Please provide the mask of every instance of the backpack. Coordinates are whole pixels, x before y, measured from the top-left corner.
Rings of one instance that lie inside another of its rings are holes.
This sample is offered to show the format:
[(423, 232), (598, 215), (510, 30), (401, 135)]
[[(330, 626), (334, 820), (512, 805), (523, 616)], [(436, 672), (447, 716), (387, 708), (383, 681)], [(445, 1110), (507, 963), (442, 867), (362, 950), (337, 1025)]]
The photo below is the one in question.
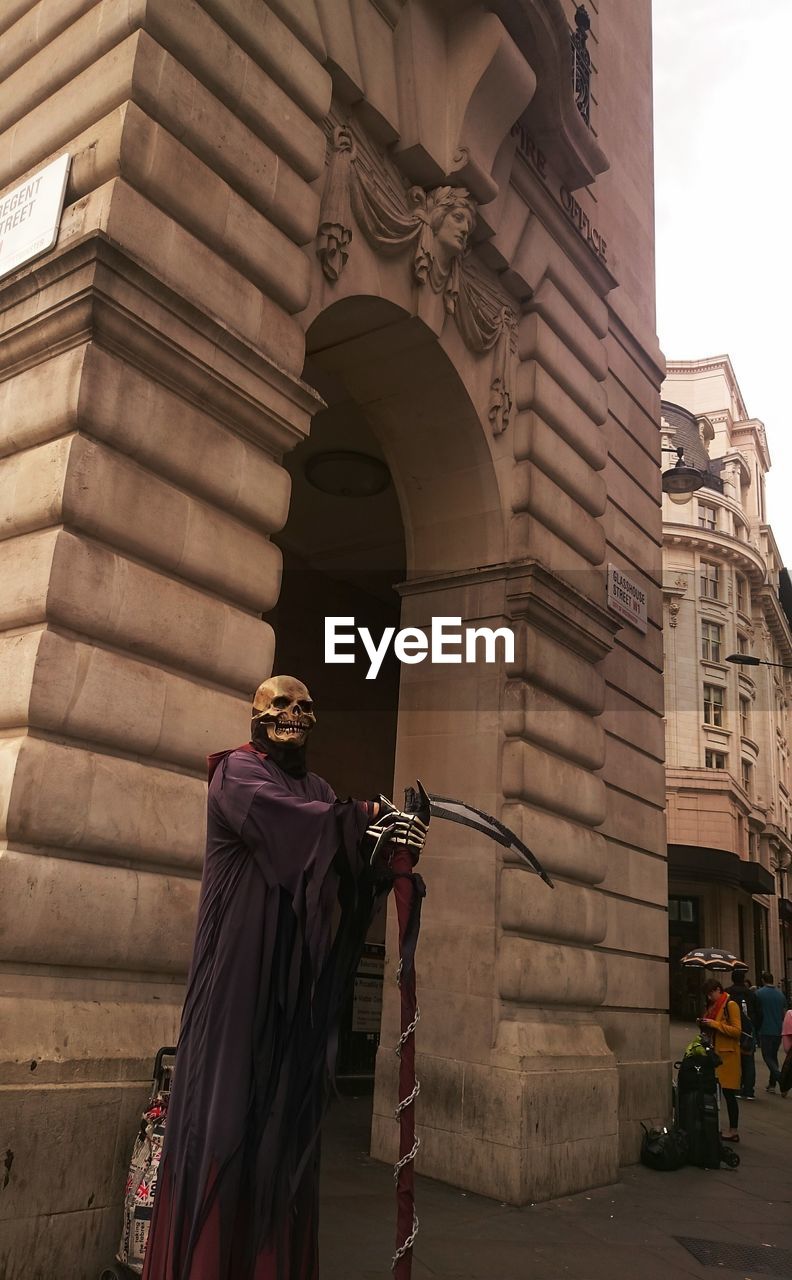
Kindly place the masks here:
[(657, 1171), (673, 1171), (683, 1166), (687, 1162), (688, 1148), (688, 1138), (685, 1132), (675, 1127), (670, 1129), (666, 1127), (649, 1129), (642, 1124), (644, 1132), (641, 1145), (640, 1160), (647, 1167)]
[(735, 995), (730, 995), (729, 999), (735, 1003), (740, 1011), (741, 1023), (740, 1052), (745, 1055), (752, 1054), (756, 1045), (754, 1025), (749, 1015), (746, 995), (744, 994), (739, 998)]

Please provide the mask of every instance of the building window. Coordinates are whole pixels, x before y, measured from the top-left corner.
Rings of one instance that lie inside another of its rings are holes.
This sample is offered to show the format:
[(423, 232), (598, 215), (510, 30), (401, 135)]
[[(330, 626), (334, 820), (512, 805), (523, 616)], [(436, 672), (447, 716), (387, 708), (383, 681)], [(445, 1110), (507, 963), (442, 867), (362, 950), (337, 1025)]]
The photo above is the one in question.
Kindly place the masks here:
[(740, 574), (736, 574), (736, 599), (737, 609), (744, 614), (748, 614), (748, 601), (747, 582), (744, 576)]
[(670, 896), (668, 904), (669, 918), (672, 922), (678, 922), (688, 924), (693, 924), (696, 920), (696, 914), (697, 900), (689, 898)]
[(723, 688), (715, 685), (704, 684), (704, 720), (706, 724), (721, 728), (724, 723)]
[(740, 730), (741, 736), (745, 737), (749, 737), (750, 719), (750, 700), (746, 697), (741, 696), (739, 700)]
[(758, 834), (754, 831), (749, 831), (748, 842), (748, 848), (749, 858), (754, 861), (758, 861), (759, 850)]
[(752, 785), (753, 765), (748, 761), (743, 759), (741, 762), (741, 779), (743, 788), (749, 796), (752, 796)]
[(702, 649), (702, 658), (707, 661), (720, 662), (721, 658), (722, 638), (722, 626), (703, 619), (701, 625)]
[(717, 512), (715, 508), (707, 504), (700, 502), (698, 504), (698, 524), (700, 528), (714, 531), (717, 526)]
[(723, 752), (707, 749), (705, 751), (705, 767), (709, 769), (717, 769), (722, 770), (726, 768), (726, 757)]
[(748, 646), (748, 638), (743, 634), (738, 634), (738, 651), (741, 655), (748, 654), (749, 649)]
[(700, 587), (702, 597), (715, 600), (720, 598), (719, 590), (720, 570), (719, 566), (714, 563), (702, 560), (700, 568)]

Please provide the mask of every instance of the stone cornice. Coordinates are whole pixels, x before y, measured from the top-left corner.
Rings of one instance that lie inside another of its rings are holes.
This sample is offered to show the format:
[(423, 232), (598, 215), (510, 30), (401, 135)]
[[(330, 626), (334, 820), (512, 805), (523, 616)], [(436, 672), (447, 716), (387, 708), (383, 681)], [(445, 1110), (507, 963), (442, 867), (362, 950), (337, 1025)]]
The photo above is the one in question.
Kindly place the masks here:
[(615, 637), (623, 625), (613, 614), (570, 586), (567, 582), (535, 560), (507, 566), (507, 594), (512, 618), (524, 618), (540, 630), (552, 635), (588, 661), (600, 662), (612, 650)]
[(0, 378), (7, 377), (54, 355), (92, 339), (211, 412), (234, 429), (277, 452), (286, 451), (306, 435), (312, 415), (323, 403), (308, 385), (264, 356), (153, 276), (98, 233), (92, 235), (33, 270), (0, 285), (0, 309), (5, 325), (0, 340)]
[(766, 580), (766, 569), (763, 559), (757, 550), (746, 542), (712, 530), (704, 530), (693, 526), (663, 522), (663, 541), (665, 546), (686, 546), (738, 566), (750, 577), (752, 586), (762, 587)]
[(690, 768), (666, 766), (666, 794), (697, 793), (703, 792), (725, 794), (729, 796), (746, 817), (767, 813), (767, 809), (762, 805), (753, 803), (729, 770), (708, 770), (700, 767)]
[(589, 661), (599, 662), (611, 651), (615, 636), (623, 624), (609, 611), (578, 591), (538, 561), (528, 560), (516, 563), (498, 563), (475, 569), (412, 578), (396, 586), (402, 597), (452, 588), (479, 587), (485, 583), (502, 583), (505, 590), (504, 611), (511, 620), (527, 620), (538, 629), (552, 636)]
[(782, 655), (788, 662), (792, 662), (792, 634), (774, 587), (770, 583), (766, 583), (759, 591), (754, 593), (754, 598), (759, 600), (762, 610), (762, 614), (768, 629), (778, 645)]
[(723, 370), (739, 411), (739, 418), (746, 421), (749, 416), (730, 359), (726, 354), (713, 357), (690, 361), (681, 361), (667, 360), (667, 376), (710, 373), (719, 369)]

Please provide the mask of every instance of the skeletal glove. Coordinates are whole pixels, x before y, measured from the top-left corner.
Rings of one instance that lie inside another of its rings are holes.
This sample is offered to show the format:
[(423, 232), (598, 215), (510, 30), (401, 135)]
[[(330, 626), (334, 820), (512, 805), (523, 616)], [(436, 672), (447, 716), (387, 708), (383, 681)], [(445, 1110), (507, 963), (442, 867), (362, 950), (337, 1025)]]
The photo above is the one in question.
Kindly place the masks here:
[(409, 847), (416, 861), (423, 849), (428, 829), (428, 822), (424, 822), (417, 814), (399, 810), (384, 796), (378, 796), (379, 812), (378, 816), (372, 824), (368, 826), (366, 833), (374, 842), (371, 857), (372, 862), (386, 843)]

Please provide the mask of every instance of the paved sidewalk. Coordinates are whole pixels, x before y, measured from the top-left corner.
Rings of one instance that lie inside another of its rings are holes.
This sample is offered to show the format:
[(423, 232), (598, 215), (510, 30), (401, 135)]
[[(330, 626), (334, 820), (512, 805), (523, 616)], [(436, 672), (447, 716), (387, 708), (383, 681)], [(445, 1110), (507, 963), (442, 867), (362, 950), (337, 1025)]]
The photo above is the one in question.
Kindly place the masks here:
[[(741, 1106), (741, 1166), (736, 1170), (705, 1171), (689, 1168), (661, 1175), (635, 1165), (621, 1171), (621, 1181), (608, 1187), (519, 1210), (424, 1179), (417, 1180), (421, 1230), (413, 1265), (413, 1280), (672, 1280), (676, 1277), (709, 1280), (792, 1280), (792, 1093), (787, 1100), (765, 1093), (766, 1072), (757, 1054), (757, 1100)], [(321, 1280), (388, 1280), (392, 1253), (395, 1204), (390, 1170), (367, 1156), (369, 1099), (341, 1099), (329, 1116), (324, 1144)], [(729, 1254), (726, 1266), (703, 1266), (675, 1237), (687, 1237), (750, 1250), (751, 1254)], [(694, 1034), (675, 1027), (672, 1042), (675, 1050)]]

